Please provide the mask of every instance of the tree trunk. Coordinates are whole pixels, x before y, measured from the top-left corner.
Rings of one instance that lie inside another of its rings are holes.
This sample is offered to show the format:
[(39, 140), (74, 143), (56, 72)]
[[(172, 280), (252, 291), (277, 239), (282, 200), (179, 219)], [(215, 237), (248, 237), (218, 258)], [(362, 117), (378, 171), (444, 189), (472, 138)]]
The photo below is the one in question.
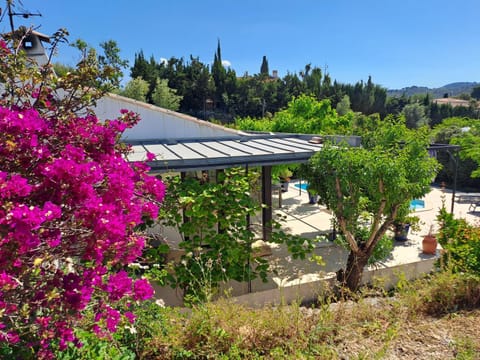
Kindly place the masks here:
[(337, 279), (346, 287), (352, 291), (355, 291), (359, 289), (364, 268), (367, 264), (369, 256), (360, 248), (358, 252), (350, 251), (350, 253), (347, 262), (346, 269), (341, 271), (337, 275)]

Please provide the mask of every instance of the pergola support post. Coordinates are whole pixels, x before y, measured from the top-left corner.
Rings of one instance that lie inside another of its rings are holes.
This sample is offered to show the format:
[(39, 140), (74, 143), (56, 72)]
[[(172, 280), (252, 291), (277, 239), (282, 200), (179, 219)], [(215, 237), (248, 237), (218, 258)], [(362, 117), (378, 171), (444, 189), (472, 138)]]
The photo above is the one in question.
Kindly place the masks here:
[(272, 179), (272, 166), (262, 166), (262, 203), (265, 205), (262, 210), (262, 217), (263, 241), (269, 241), (273, 230), (272, 223)]
[[(182, 219), (184, 224), (188, 222), (188, 218), (185, 214), (185, 211), (182, 210)], [(180, 176), (182, 183), (186, 178), (186, 172), (180, 172)], [(182, 233), (180, 234), (185, 237), (184, 238), (185, 241), (187, 241), (189, 240), (188, 236), (184, 236), (184, 234)]]
[(454, 205), (455, 201), (457, 184), (458, 170), (458, 156), (457, 149), (455, 149), (453, 155), (448, 149), (447, 152), (454, 164), (454, 171), (453, 188), (452, 192), (451, 209), (450, 213), (453, 214), (454, 212)]

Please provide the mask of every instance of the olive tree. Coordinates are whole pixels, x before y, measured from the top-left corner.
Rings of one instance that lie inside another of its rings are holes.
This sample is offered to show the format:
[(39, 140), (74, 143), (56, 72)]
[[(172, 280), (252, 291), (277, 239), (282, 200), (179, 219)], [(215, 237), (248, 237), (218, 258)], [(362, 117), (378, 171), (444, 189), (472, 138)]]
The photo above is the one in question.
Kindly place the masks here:
[[(356, 148), (340, 144), (325, 144), (324, 148), (311, 158), (305, 172), (305, 176), (309, 182), (309, 187), (317, 192), (321, 203), (332, 211), (339, 228), (348, 243), (350, 251), (345, 270), (341, 270), (338, 277), (342, 284), (352, 290), (358, 290), (364, 269), (377, 244), (391, 226), (396, 218), (407, 210), (410, 202), (413, 198), (421, 197), (427, 193), (438, 168), (437, 161), (429, 156), (427, 149), (429, 142), (427, 129), (408, 130), (404, 122), (389, 118), (380, 127), (364, 136), (364, 146)], [(366, 211), (371, 215), (370, 225), (361, 224), (360, 218)], [(367, 226), (368, 231), (357, 231), (363, 226)]]

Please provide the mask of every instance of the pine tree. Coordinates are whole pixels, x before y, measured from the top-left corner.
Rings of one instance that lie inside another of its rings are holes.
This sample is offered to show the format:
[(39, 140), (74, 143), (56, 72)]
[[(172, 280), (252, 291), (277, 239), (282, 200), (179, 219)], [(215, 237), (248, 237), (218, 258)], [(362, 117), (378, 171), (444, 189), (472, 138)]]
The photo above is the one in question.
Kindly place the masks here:
[(134, 79), (138, 77), (144, 78), (147, 72), (148, 68), (148, 63), (145, 58), (142, 50), (138, 53), (139, 54), (135, 53), (134, 64), (131, 68), (130, 76)]
[(159, 76), (158, 75), (157, 65), (155, 60), (152, 55), (149, 62), (146, 60), (142, 50), (137, 54), (135, 54), (134, 64), (131, 68), (130, 75), (132, 79), (140, 78), (146, 81), (149, 85), (149, 89), (146, 98), (148, 102), (152, 103), (151, 97), (156, 85), (156, 80)]

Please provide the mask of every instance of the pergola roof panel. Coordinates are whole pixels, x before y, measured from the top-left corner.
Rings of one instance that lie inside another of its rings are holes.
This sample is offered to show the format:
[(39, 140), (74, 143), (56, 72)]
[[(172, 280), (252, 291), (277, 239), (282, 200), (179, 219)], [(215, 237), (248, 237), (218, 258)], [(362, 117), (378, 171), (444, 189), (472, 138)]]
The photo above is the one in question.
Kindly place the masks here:
[(132, 146), (131, 151), (128, 155), (127, 157), (129, 162), (144, 161), (146, 160), (146, 153), (147, 153), (144, 147), (140, 145), (135, 145), (137, 146)]
[(272, 154), (274, 152), (273, 151), (269, 149), (267, 150), (256, 147), (253, 145), (255, 144), (250, 141), (246, 141), (238, 140), (235, 141), (231, 140), (227, 140), (222, 142), (223, 144), (232, 148), (233, 149), (243, 152), (247, 156), (251, 155), (255, 156)]
[[(169, 148), (163, 144), (146, 144), (144, 145), (143, 145), (149, 152), (157, 156), (157, 160), (169, 161), (174, 160), (179, 160), (180, 158), (178, 155), (169, 150)], [(133, 147), (139, 146), (143, 146), (141, 145), (137, 145)]]
[(189, 143), (178, 143), (176, 144), (169, 145), (167, 144), (166, 146), (168, 150), (177, 155), (179, 159), (203, 159), (207, 158), (207, 157), (196, 151), (191, 149), (187, 144)]
[(292, 152), (290, 149), (280, 147), (272, 146), (272, 143), (268, 142), (268, 140), (251, 140), (248, 142), (248, 146), (253, 149), (257, 150), (259, 154), (262, 153), (266, 155), (273, 154), (287, 153)]
[(153, 170), (160, 171), (182, 171), (215, 168), (224, 168), (234, 166), (249, 165), (253, 166), (270, 165), (284, 163), (305, 162), (317, 151), (321, 149), (323, 145), (309, 143), (313, 135), (289, 134), (246, 134), (242, 136), (195, 139), (164, 139), (132, 142), (133, 156), (129, 155), (129, 159), (138, 159), (146, 157), (146, 151), (151, 152), (156, 156), (156, 160), (149, 163)]
[(204, 144), (208, 144), (208, 146), (225, 155), (229, 157), (236, 157), (247, 156), (251, 154), (243, 150), (239, 149), (235, 146), (235, 143), (228, 145), (224, 142), (220, 141), (207, 141), (209, 142), (204, 142)]
[(293, 137), (289, 138), (285, 138), (273, 139), (267, 140), (271, 143), (275, 143), (284, 145), (289, 146), (293, 146), (297, 152), (302, 150), (309, 151), (318, 151), (318, 144), (313, 144), (297, 138)]

